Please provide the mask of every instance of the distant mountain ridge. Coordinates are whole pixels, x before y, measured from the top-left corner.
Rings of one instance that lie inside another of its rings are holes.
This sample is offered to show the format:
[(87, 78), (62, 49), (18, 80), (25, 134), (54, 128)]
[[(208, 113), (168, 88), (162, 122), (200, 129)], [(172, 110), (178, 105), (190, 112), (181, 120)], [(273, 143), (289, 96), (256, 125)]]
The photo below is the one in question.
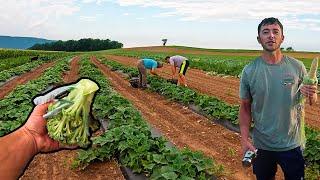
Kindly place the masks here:
[(54, 40), (49, 40), (41, 38), (29, 37), (22, 37), (4, 36), (0, 36), (0, 48), (5, 48), (22, 49), (26, 49), (34, 45), (35, 44), (39, 43), (40, 44), (54, 42)]

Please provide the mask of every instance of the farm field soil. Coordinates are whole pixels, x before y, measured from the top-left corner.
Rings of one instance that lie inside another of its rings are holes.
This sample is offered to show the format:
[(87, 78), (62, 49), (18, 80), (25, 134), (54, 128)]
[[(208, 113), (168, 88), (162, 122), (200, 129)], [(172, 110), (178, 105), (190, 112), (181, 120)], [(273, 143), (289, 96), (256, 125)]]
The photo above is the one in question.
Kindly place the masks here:
[[(71, 167), (72, 160), (77, 156), (77, 150), (64, 150), (59, 152), (44, 154), (40, 154), (36, 155), (26, 170), (24, 174), (20, 179), (23, 180), (40, 180), (44, 179), (49, 180), (58, 180), (62, 179), (75, 180), (88, 180), (92, 179), (103, 180), (123, 180), (124, 178), (117, 162), (113, 160), (105, 162), (96, 162), (91, 164), (84, 170), (72, 170)], [(78, 78), (79, 64), (80, 57), (74, 57), (71, 62), (71, 67), (70, 71), (66, 72), (63, 77), (65, 83), (75, 82)]]
[[(208, 50), (187, 49), (183, 49), (174, 47), (152, 46), (154, 47), (142, 47), (130, 48), (126, 48), (123, 50), (134, 51), (142, 51), (155, 52), (159, 52), (174, 53), (181, 54), (208, 55), (215, 55), (234, 56), (249, 56), (256, 57), (260, 55), (260, 52), (216, 52)], [(282, 52), (285, 54), (292, 57), (298, 58), (307, 58), (312, 59), (318, 56), (320, 56), (320, 53), (312, 53), (304, 52), (306, 53), (300, 52)]]
[(78, 76), (79, 70), (79, 65), (80, 57), (78, 56), (74, 58), (73, 58), (70, 63), (70, 71), (67, 71), (63, 76), (63, 80), (65, 83), (69, 83), (74, 82), (78, 79), (79, 75)]
[(112, 71), (96, 59), (92, 58), (92, 62), (99, 67), (99, 68), (107, 78), (109, 78), (114, 89), (127, 99), (132, 102), (135, 107), (140, 111), (142, 115), (152, 127), (160, 131), (162, 135), (178, 147), (181, 148), (188, 147), (194, 150), (199, 150), (203, 152), (208, 156), (214, 159), (225, 167), (228, 173), (226, 177), (228, 179), (254, 179), (250, 169), (241, 168), (241, 155), (239, 135), (219, 125), (214, 124), (206, 118), (195, 113), (182, 105), (168, 101), (158, 94), (140, 90), (131, 87), (128, 82), (119, 74)]
[(89, 165), (86, 169), (82, 170), (72, 170), (70, 165), (72, 161), (77, 154), (75, 150), (72, 151), (64, 150), (55, 153), (45, 154), (40, 154), (36, 156), (30, 164), (28, 168), (20, 179), (23, 180), (41, 180), (45, 179), (48, 180), (60, 180), (64, 179), (69, 180), (88, 180), (92, 179), (103, 180), (125, 180), (116, 161), (102, 162), (96, 162)]
[[(234, 77), (226, 77), (212, 76), (201, 70), (189, 68), (186, 74), (187, 79), (187, 83), (189, 87), (196, 90), (201, 93), (209, 95), (214, 96), (230, 104), (240, 104), (239, 91), (239, 79)], [(306, 114), (305, 119), (307, 124), (311, 127), (318, 129), (320, 129), (320, 122), (319, 118), (320, 112), (320, 98), (318, 94), (319, 100), (316, 105), (312, 106), (306, 105)], [(107, 59), (114, 60), (124, 65), (135, 67), (138, 59), (129, 57), (110, 55), (106, 55)], [(160, 76), (168, 79), (171, 78), (171, 71), (170, 66), (165, 64), (162, 68), (158, 70)]]
[(24, 84), (31, 80), (38, 78), (46, 69), (54, 65), (56, 61), (52, 61), (54, 62), (51, 62), (41, 65), (33, 70), (16, 77), (2, 85), (0, 88), (0, 99), (4, 98), (7, 95), (17, 86), (21, 84)]

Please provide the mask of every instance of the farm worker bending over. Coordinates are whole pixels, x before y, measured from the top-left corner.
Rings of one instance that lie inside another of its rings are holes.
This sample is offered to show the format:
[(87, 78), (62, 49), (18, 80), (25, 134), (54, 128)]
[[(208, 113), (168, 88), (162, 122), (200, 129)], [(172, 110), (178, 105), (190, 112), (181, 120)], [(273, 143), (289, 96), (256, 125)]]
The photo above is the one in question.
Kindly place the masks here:
[[(274, 179), (277, 169), (277, 164), (280, 165), (284, 173), (285, 179), (296, 180), (304, 179), (304, 161), (301, 149), (304, 145), (304, 130), (302, 129), (301, 116), (304, 110), (304, 104), (299, 101), (300, 96), (303, 95), (310, 98), (312, 102), (316, 102), (317, 98), (317, 89), (316, 85), (303, 85), (300, 90), (298, 89), (307, 73), (303, 63), (295, 59), (282, 54), (280, 47), (284, 40), (283, 27), (278, 19), (272, 17), (264, 19), (259, 25), (257, 39), (263, 48), (262, 55), (243, 68), (240, 84), (240, 94), (241, 102), (239, 114), (241, 135), (241, 142), (243, 151), (251, 150), (252, 151), (258, 149), (256, 158), (253, 162), (253, 171), (258, 180), (265, 179)], [(252, 119), (254, 123), (253, 132), (253, 145), (249, 139), (249, 130)]]
[(46, 120), (42, 116), (46, 113), (49, 103), (36, 106), (25, 124), (17, 130), (5, 136), (0, 138), (0, 175), (0, 180), (5, 180), (18, 179), (18, 177), (22, 175), (27, 165), (32, 158), (37, 154), (41, 152), (50, 152), (65, 148), (66, 149), (73, 149), (77, 147), (62, 147), (59, 142), (51, 139), (48, 134), (46, 128)]
[(176, 56), (167, 56), (165, 59), (165, 61), (171, 65), (172, 73), (172, 79), (176, 78), (175, 77), (176, 72), (176, 68), (179, 68), (178, 75), (178, 84), (176, 85), (180, 85), (187, 86), (186, 81), (185, 75), (189, 65), (189, 60), (185, 57), (178, 55), (174, 55)]
[(137, 66), (139, 73), (139, 87), (143, 88), (144, 90), (147, 86), (146, 87), (147, 81), (147, 69), (150, 69), (150, 73), (154, 75), (157, 75), (155, 69), (157, 68), (161, 68), (163, 66), (162, 63), (155, 61), (157, 60), (146, 58), (139, 60)]

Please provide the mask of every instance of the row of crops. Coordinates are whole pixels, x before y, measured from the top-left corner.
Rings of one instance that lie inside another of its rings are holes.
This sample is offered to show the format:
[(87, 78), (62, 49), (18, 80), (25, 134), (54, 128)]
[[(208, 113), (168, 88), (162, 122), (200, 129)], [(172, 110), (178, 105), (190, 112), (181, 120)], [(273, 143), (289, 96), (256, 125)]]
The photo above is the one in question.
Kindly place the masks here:
[(94, 80), (100, 85), (100, 89), (95, 99), (93, 106), (93, 112), (96, 118), (103, 119), (108, 121), (108, 130), (100, 136), (93, 138), (93, 147), (86, 150), (81, 150), (78, 157), (74, 164), (75, 167), (84, 167), (94, 160), (107, 160), (116, 157), (122, 165), (130, 168), (135, 172), (144, 174), (151, 179), (207, 179), (212, 174), (217, 174), (222, 171), (221, 167), (214, 164), (213, 160), (206, 158), (201, 152), (193, 152), (188, 149), (179, 150), (174, 147), (167, 146), (167, 141), (161, 137), (153, 137), (150, 128), (139, 112), (134, 108), (130, 102), (122, 97), (116, 92), (111, 87), (105, 76), (87, 59), (81, 60), (80, 77), (88, 77)]
[[(233, 76), (240, 77), (243, 68), (250, 62), (256, 58), (252, 56), (245, 56), (223, 55), (205, 55), (197, 54), (199, 55), (189, 54), (179, 54), (187, 57), (191, 61), (190, 66), (191, 67), (203, 70), (209, 72), (212, 74), (218, 74), (229, 75)], [(117, 49), (117, 50), (106, 51), (109, 54), (123, 56), (138, 58), (153, 58), (162, 62), (166, 56), (172, 56), (177, 54), (175, 53), (156, 52), (142, 51), (137, 51)], [(312, 59), (303, 58), (302, 61), (305, 65), (307, 69), (310, 67)], [(318, 73), (318, 81), (320, 84), (320, 67)]]
[[(197, 152), (193, 152), (187, 149), (179, 150), (173, 147), (167, 147), (167, 141), (163, 138), (153, 136), (148, 125), (143, 119), (138, 111), (125, 99), (113, 90), (103, 74), (90, 62), (87, 56), (81, 62), (80, 76), (92, 79), (99, 83), (100, 89), (95, 99), (93, 106), (93, 112), (96, 118), (109, 121), (108, 131), (101, 135), (92, 139), (93, 143), (92, 148), (80, 151), (78, 158), (74, 162), (74, 166), (84, 168), (90, 163), (96, 160), (107, 160), (113, 158), (117, 158), (122, 165), (129, 167), (134, 171), (140, 173), (144, 173), (152, 179), (206, 179), (212, 174), (219, 175), (222, 171), (221, 166), (217, 165), (211, 160), (204, 157), (202, 153)], [(51, 85), (62, 83), (62, 72), (69, 69), (68, 61), (71, 57), (66, 57), (57, 61), (55, 66), (49, 69), (39, 78), (19, 86), (7, 96), (0, 101), (0, 136), (4, 135), (20, 126), (27, 118), (33, 106), (32, 101), (33, 97)], [(238, 127), (238, 106), (231, 106), (221, 101), (214, 97), (201, 94), (191, 89), (176, 86), (159, 77), (148, 77), (151, 90), (164, 96), (171, 100), (190, 106), (195, 106), (197, 110), (207, 116), (220, 121), (227, 121)], [(221, 56), (214, 56), (222, 60), (211, 59), (213, 56), (198, 55), (191, 55), (187, 57), (193, 61), (194, 67), (208, 71), (212, 71), (217, 72), (216, 67), (221, 74), (238, 75), (236, 71), (240, 73), (245, 64), (251, 61), (244, 59), (235, 59), (240, 61), (234, 67), (234, 73), (224, 70), (234, 65), (230, 57)], [(308, 179), (316, 179), (320, 177), (320, 135), (319, 131), (308, 128), (306, 129), (307, 141), (307, 145), (304, 155), (307, 163), (306, 174)], [(21, 59), (26, 61), (18, 65), (7, 65), (12, 67), (12, 72), (17, 71), (19, 67), (24, 70), (20, 74), (40, 65), (34, 62), (28, 62), (28, 55), (37, 55), (32, 52), (24, 52), (19, 56), (17, 52), (14, 56), (3, 56), (4, 58)], [(118, 63), (101, 58), (101, 62), (115, 70), (119, 70), (132, 76), (137, 76), (138, 72), (135, 68), (129, 68)], [(142, 54), (141, 52), (134, 53), (132, 52), (113, 51), (114, 54), (135, 57), (153, 57), (157, 59), (162, 59), (166, 56), (175, 54), (159, 53)], [(45, 57), (53, 57), (57, 58), (65, 55), (52, 54)], [(3, 53), (0, 49), (0, 62)], [(33, 67), (29, 64), (34, 63)], [(3, 69), (0, 73), (5, 72)]]
[[(186, 105), (190, 105), (191, 104), (197, 106), (201, 113), (205, 113), (206, 115), (218, 120), (223, 121), (221, 120), (229, 121), (234, 125), (238, 126), (238, 114), (239, 106), (232, 106), (228, 105), (214, 97), (201, 94), (191, 89), (177, 86), (167, 82), (165, 79), (159, 77), (149, 76), (148, 79), (150, 86), (150, 90), (158, 93), (170, 99)], [(320, 131), (306, 127), (306, 135), (307, 141), (306, 148), (304, 151), (304, 155), (306, 162), (307, 166), (306, 171), (307, 176), (311, 179), (317, 179), (320, 175), (320, 155), (319, 151), (320, 147)], [(127, 67), (117, 62), (104, 59), (102, 62), (106, 65), (110, 67), (114, 70), (119, 70), (129, 75), (129, 77), (133, 77), (138, 75), (137, 68)]]
[[(201, 69), (205, 71), (228, 75), (237, 76), (240, 74), (244, 66), (253, 59), (252, 57), (248, 56), (242, 56), (236, 57), (232, 56), (212, 55), (199, 55), (185, 54), (181, 54), (188, 58), (191, 62), (190, 67)], [(162, 61), (164, 60), (166, 56), (170, 56), (177, 55), (174, 53), (164, 53), (156, 52), (158, 53), (143, 51), (144, 52), (137, 51), (115, 50), (111, 51), (109, 51), (109, 53), (115, 55), (131, 57), (140, 58), (153, 58), (157, 60)]]
[(24, 50), (6, 49), (0, 49), (0, 60), (10, 58), (24, 57), (28, 56), (29, 57), (33, 57), (39, 55), (39, 57), (44, 57), (49, 55), (58, 54), (66, 54), (65, 52), (61, 52), (47, 51), (40, 51), (28, 50)]
[(12, 131), (17, 128), (24, 123), (33, 107), (32, 99), (38, 94), (45, 89), (51, 85), (56, 85), (54, 84), (62, 83), (62, 72), (68, 70), (69, 66), (68, 62), (71, 57), (65, 57), (57, 61), (55, 66), (48, 68), (42, 76), (34, 80), (32, 80), (25, 84), (17, 86), (11, 93), (4, 98), (0, 100), (0, 137)]
[[(24, 51), (20, 50), (16, 50), (0, 49), (0, 71), (7, 70), (24, 64), (29, 63), (36, 61), (46, 61), (66, 56), (67, 54), (68, 53), (61, 52), (57, 52), (37, 51), (30, 51), (26, 50)], [(31, 59), (34, 58), (36, 59)]]
[(28, 56), (13, 57), (4, 59), (0, 59), (0, 71), (6, 70), (21, 66), (22, 65), (38, 61), (40, 61), (44, 62), (59, 58), (66, 56), (66, 55), (61, 53), (57, 53), (55, 54), (42, 54), (41, 56), (37, 57), (39, 59), (35, 60), (32, 60), (32, 57)]
[[(93, 111), (96, 117), (101, 119), (105, 119), (109, 121), (108, 131), (101, 135), (93, 139), (93, 148), (81, 151), (78, 158), (73, 165), (84, 167), (89, 163), (97, 159), (102, 160), (116, 157), (122, 165), (129, 167), (135, 172), (143, 173), (151, 179), (196, 179), (207, 179), (213, 174), (220, 175), (224, 169), (220, 166), (215, 164), (212, 160), (207, 158), (201, 152), (193, 152), (188, 149), (179, 150), (174, 147), (167, 146), (167, 141), (162, 137), (155, 137), (153, 136), (147, 123), (142, 119), (141, 115), (127, 100), (123, 98), (112, 89), (107, 81), (104, 75), (86, 59), (81, 62), (80, 77), (88, 77), (94, 80), (100, 84), (100, 90), (93, 105)], [(69, 57), (57, 61), (55, 66), (49, 69), (39, 78), (31, 81), (23, 85), (20, 85), (7, 96), (0, 101), (0, 137), (14, 130), (24, 123), (33, 107), (32, 98), (44, 90), (51, 86), (63, 83), (62, 80), (62, 72), (69, 70)]]
[[(2, 82), (2, 84), (11, 79), (24, 73), (31, 71), (31, 70), (36, 68), (45, 63), (50, 62), (57, 59), (62, 57), (62, 55), (60, 54), (53, 54), (46, 57), (48, 60), (39, 60), (28, 62), (18, 66), (14, 66), (10, 68), (5, 69), (0, 71), (0, 85)], [(20, 57), (16, 58), (13, 58), (18, 61), (22, 58)]]

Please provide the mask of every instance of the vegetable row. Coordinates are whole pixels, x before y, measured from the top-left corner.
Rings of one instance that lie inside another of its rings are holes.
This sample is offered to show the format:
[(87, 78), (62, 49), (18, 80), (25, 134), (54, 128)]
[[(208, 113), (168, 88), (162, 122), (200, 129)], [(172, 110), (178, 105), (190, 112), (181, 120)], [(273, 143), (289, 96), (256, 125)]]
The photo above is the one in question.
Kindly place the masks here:
[(222, 167), (214, 165), (213, 161), (207, 158), (201, 152), (193, 152), (188, 149), (179, 150), (173, 147), (166, 146), (166, 140), (161, 137), (153, 137), (147, 123), (143, 119), (140, 113), (132, 106), (130, 102), (122, 97), (116, 92), (111, 87), (105, 76), (92, 64), (86, 58), (81, 64), (80, 75), (83, 77), (91, 78), (101, 86), (93, 104), (93, 113), (96, 118), (101, 119), (108, 120), (108, 130), (101, 135), (92, 139), (93, 143), (92, 148), (80, 151), (78, 158), (74, 163), (74, 166), (84, 167), (95, 160), (107, 160), (116, 157), (122, 165), (131, 168), (134, 172), (141, 173), (145, 173), (151, 179), (207, 179), (210, 174), (222, 171)]
[[(174, 101), (182, 103), (186, 105), (194, 104), (203, 112), (207, 115), (217, 120), (225, 120), (229, 121), (238, 126), (239, 122), (238, 117), (239, 106), (229, 105), (218, 99), (214, 97), (202, 94), (199, 93), (191, 89), (178, 86), (172, 84), (168, 82), (164, 79), (160, 77), (156, 76), (148, 76), (148, 82), (150, 85), (150, 90), (154, 91)], [(304, 156), (309, 169), (306, 170), (314, 169), (311, 173), (320, 175), (320, 138), (320, 134), (319, 130), (311, 129), (313, 128), (306, 127), (306, 137), (307, 141), (305, 150), (304, 151)], [(113, 70), (119, 70), (129, 75), (129, 77), (133, 77), (138, 76), (138, 72), (136, 68), (131, 67), (127, 67), (117, 62), (103, 58), (100, 58), (100, 61), (111, 68)]]
[(2, 99), (0, 101), (0, 137), (16, 129), (27, 120), (27, 118), (33, 107), (32, 99), (41, 92), (45, 90), (48, 86), (59, 84), (57, 83), (62, 83), (62, 72), (69, 69), (69, 65), (68, 61), (71, 57), (65, 57), (65, 58), (58, 60), (54, 66), (47, 69), (43, 75), (36, 79), (32, 80), (27, 83), (22, 85), (18, 85), (12, 92)]

